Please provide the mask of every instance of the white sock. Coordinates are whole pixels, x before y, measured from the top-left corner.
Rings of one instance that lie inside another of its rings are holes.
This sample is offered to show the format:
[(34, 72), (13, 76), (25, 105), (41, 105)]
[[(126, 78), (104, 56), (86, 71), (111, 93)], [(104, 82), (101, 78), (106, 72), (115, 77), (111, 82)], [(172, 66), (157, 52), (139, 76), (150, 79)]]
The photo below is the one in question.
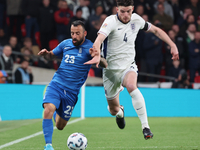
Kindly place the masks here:
[[(117, 118), (122, 118), (123, 117), (123, 113), (122, 109), (119, 109), (119, 111), (115, 116), (119, 117)], [(110, 113), (110, 109), (108, 105), (107, 108)]]
[(115, 115), (119, 118), (123, 118), (123, 112), (121, 108), (120, 108), (118, 113)]
[(148, 124), (147, 114), (146, 109), (145, 102), (143, 96), (139, 90), (138, 88), (136, 89), (130, 93), (130, 95), (132, 98), (132, 103), (135, 110), (140, 120), (142, 125), (142, 129), (144, 129), (146, 126), (146, 128), (150, 128)]

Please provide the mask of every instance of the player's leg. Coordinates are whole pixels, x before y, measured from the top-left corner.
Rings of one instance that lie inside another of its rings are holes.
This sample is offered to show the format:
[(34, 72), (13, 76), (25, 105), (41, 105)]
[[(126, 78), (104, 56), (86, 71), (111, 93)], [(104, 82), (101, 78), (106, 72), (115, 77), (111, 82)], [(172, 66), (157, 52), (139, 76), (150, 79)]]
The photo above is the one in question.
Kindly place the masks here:
[(129, 93), (132, 98), (132, 103), (135, 110), (141, 122), (142, 126), (143, 132), (145, 139), (154, 137), (150, 130), (150, 128), (148, 124), (147, 114), (146, 109), (144, 98), (143, 96), (137, 87), (137, 73), (134, 71), (129, 71), (125, 76), (123, 82), (123, 87), (124, 85), (127, 89)]
[(56, 106), (54, 104), (50, 103), (45, 103), (43, 104), (44, 110), (43, 125), (42, 124), (43, 130), (43, 132), (45, 140), (46, 145), (45, 150), (53, 150), (52, 143), (53, 127), (53, 123), (52, 118), (54, 113), (56, 109)]
[(55, 117), (56, 122), (56, 126), (58, 130), (63, 130), (65, 126), (66, 126), (68, 121), (63, 119), (64, 118), (61, 118), (56, 112), (56, 119)]
[(111, 115), (115, 116), (120, 110), (119, 98), (119, 94), (113, 99), (107, 99), (108, 107), (108, 109)]
[(121, 71), (116, 70), (116, 71), (105, 69), (103, 71), (103, 83), (108, 104), (108, 109), (111, 114), (112, 115), (116, 116), (116, 121), (118, 125), (119, 128), (122, 129), (125, 127), (124, 114), (124, 110), (123, 106), (120, 106), (119, 101), (119, 94), (123, 89), (122, 85), (121, 84), (121, 78), (122, 76)]
[(55, 111), (55, 110), (59, 108), (60, 104), (60, 96), (62, 92), (62, 89), (60, 89), (54, 84), (56, 83), (50, 82), (51, 83), (47, 86), (46, 91), (43, 98), (44, 115), (43, 118), (43, 125), (42, 123), (44, 137), (46, 145), (45, 148), (45, 150), (54, 150), (52, 146), (52, 142), (53, 128), (53, 123), (52, 118)]
[(54, 119), (56, 123), (56, 126), (58, 130), (63, 130), (65, 126), (66, 126), (68, 122), (71, 117), (73, 110), (73, 109), (75, 106), (77, 102), (78, 98), (77, 94), (74, 94), (69, 91), (63, 90), (61, 94), (60, 93), (60, 98), (61, 104), (60, 102), (59, 109), (58, 107), (55, 114), (54, 112), (54, 118), (56, 119)]
[(138, 115), (139, 118), (142, 124), (142, 128), (147, 127), (149, 128), (148, 123), (147, 117), (146, 108), (145, 104), (144, 99), (141, 93), (137, 87), (137, 74), (133, 71), (131, 71), (127, 73), (124, 78), (123, 83), (123, 87), (124, 85), (127, 89), (132, 98), (132, 103), (135, 110)]
[(116, 121), (119, 128), (122, 129), (125, 127), (124, 112), (124, 107), (121, 105), (120, 107), (119, 100), (119, 94), (113, 99), (107, 99), (108, 105), (108, 109), (111, 115), (116, 116)]

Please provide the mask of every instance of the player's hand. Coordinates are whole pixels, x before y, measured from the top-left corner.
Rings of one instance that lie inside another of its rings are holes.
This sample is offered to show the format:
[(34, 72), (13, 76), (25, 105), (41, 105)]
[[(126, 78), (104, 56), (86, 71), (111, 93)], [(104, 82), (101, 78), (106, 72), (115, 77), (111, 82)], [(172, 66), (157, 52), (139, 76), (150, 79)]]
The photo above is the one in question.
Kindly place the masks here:
[(89, 52), (93, 58), (89, 61), (88, 61), (83, 64), (96, 64), (97, 69), (98, 68), (100, 61), (100, 50), (96, 50), (98, 49), (93, 45), (92, 49), (91, 47), (89, 51)]
[(84, 63), (85, 65), (90, 64), (96, 64), (97, 69), (100, 61), (100, 55), (95, 55), (91, 60)]
[(173, 61), (174, 60), (178, 60), (179, 58), (179, 54), (178, 50), (176, 46), (172, 47), (171, 48), (171, 52)]
[(50, 52), (46, 50), (48, 49), (42, 49), (38, 54), (38, 55), (42, 55), (43, 56), (49, 53)]
[(90, 48), (89, 52), (93, 58), (95, 55), (100, 55), (98, 50), (97, 50), (95, 46), (91, 47), (93, 48)]

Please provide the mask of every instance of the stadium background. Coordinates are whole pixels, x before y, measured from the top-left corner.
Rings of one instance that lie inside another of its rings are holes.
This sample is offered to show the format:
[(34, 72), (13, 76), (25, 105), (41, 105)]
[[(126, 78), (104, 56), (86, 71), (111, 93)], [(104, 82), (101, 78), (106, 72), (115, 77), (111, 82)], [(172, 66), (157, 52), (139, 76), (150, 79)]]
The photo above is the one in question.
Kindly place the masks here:
[[(0, 114), (1, 120), (10, 120), (38, 118), (41, 118), (42, 111), (41, 102), (44, 88), (48, 83), (56, 70), (55, 64), (49, 68), (38, 66), (37, 60), (32, 66), (34, 79), (33, 83), (31, 83), (36, 85), (21, 85), (9, 84), (1, 85), (0, 92), (1, 97), (0, 102)], [(165, 63), (164, 61), (160, 74), (154, 74), (151, 76), (156, 78), (159, 82), (149, 83), (137, 83), (144, 95), (146, 100), (148, 113), (149, 116), (180, 116), (185, 117), (189, 116), (193, 117), (200, 115), (196, 108), (199, 103), (199, 90), (173, 89), (169, 89), (173, 85), (171, 81), (167, 83), (170, 77), (166, 76)], [(13, 6), (12, 1), (0, 0), (0, 6), (1, 16), (0, 28), (5, 34), (0, 39), (0, 53), (4, 45), (4, 44), (8, 44), (9, 38), (12, 35), (17, 36), (18, 40), (18, 45), (22, 48), (24, 38), (28, 36), (25, 26), (25, 18), (26, 14), (21, 13), (9, 14), (10, 6)], [(105, 106), (107, 106), (102, 85), (101, 73), (101, 69), (92, 68), (89, 74), (89, 79), (86, 85), (90, 85), (92, 87), (86, 87), (86, 117), (105, 116), (105, 117), (110, 116)], [(167, 1), (171, 6), (176, 6), (179, 8), (179, 17), (182, 17), (185, 7), (192, 7), (192, 0), (183, 0), (185, 1), (176, 0), (177, 6), (171, 0)], [(93, 15), (96, 8), (100, 6), (104, 6), (104, 2), (110, 2), (110, 8), (115, 6), (114, 0), (107, 1), (101, 0), (95, 1), (91, 0), (87, 7), (93, 9)], [(32, 30), (32, 36), (31, 36), (33, 44), (37, 45), (42, 49), (42, 44), (40, 36), (41, 32), (39, 29), (34, 35)], [(138, 6), (142, 5), (145, 7), (147, 6), (143, 4), (150, 4), (150, 7), (158, 1), (156, 0), (135, 0), (135, 11)], [(124, 90), (121, 95), (123, 105), (127, 105), (127, 110), (132, 106), (127, 94)], [(75, 7), (79, 6), (82, 0), (78, 1), (68, 0), (69, 7), (75, 13)], [(54, 48), (58, 43), (58, 39), (56, 39), (56, 30), (52, 30), (54, 39), (49, 43), (49, 47)], [(55, 12), (59, 9), (57, 4), (61, 0), (51, 0), (50, 3), (54, 8)], [(99, 106), (99, 110), (102, 106), (105, 110), (103, 114), (98, 114), (98, 111), (94, 110), (94, 105)], [(197, 27), (197, 31), (199, 31), (198, 24), (199, 16), (200, 12), (194, 12), (195, 20)], [(80, 115), (79, 102), (73, 114), (75, 117)], [(17, 29), (17, 24), (20, 20), (16, 19), (21, 15), (22, 19), (20, 30)], [(200, 83), (193, 83), (193, 89), (199, 89)], [(37, 2), (34, 0), (20, 0), (17, 2), (30, 2), (28, 3)], [(136, 116), (135, 112), (127, 112), (127, 116)], [(13, 50), (13, 55), (22, 55), (24, 54)], [(97, 33), (93, 31), (91, 32), (95, 34), (95, 36), (89, 36), (93, 42)], [(16, 62), (15, 62), (13, 72), (20, 65)], [(103, 7), (104, 12), (108, 15), (113, 12), (108, 11)], [(148, 77), (149, 73), (143, 71), (143, 76)], [(189, 76), (189, 71), (188, 66), (185, 66), (188, 74)], [(139, 56), (135, 56), (138, 63), (139, 63)], [(39, 57), (31, 55), (32, 56), (40, 61)], [(95, 92), (98, 97), (94, 98), (95, 94), (90, 94)], [(96, 23), (102, 23), (98, 18)], [(6, 43), (2, 43), (2, 39), (6, 40)], [(24, 108), (24, 111), (18, 110), (19, 108)], [(149, 17), (150, 21), (152, 20), (150, 12)], [(197, 8), (199, 8), (199, 2), (197, 2)], [(176, 24), (177, 22), (176, 18), (173, 23)], [(87, 19), (85, 23), (91, 23)], [(139, 82), (141, 75), (139, 71)], [(156, 89), (160, 87), (167, 89)], [(10, 22), (14, 18), (13, 24)], [(19, 31), (20, 36), (16, 35)], [(38, 0), (38, 2), (42, 2), (42, 0)], [(174, 110), (178, 107), (177, 111)], [(139, 64), (139, 70), (141, 64)], [(31, 110), (28, 110), (29, 106)], [(21, 113), (18, 115), (15, 113)], [(175, 15), (174, 9), (173, 11)], [(92, 12), (90, 17), (92, 16)], [(42, 84), (44, 85), (37, 85)]]
[[(70, 18), (65, 27), (64, 26), (60, 27), (59, 20), (57, 20), (56, 14), (60, 13), (61, 6), (66, 5), (61, 2), (64, 0), (50, 0), (50, 5), (45, 9), (42, 3), (42, 0), (19, 0), (15, 1), (9, 0), (0, 0), (0, 53), (2, 53), (3, 45), (10, 44), (9, 40), (11, 36), (17, 36), (17, 46), (13, 48), (13, 52), (12, 56), (16, 65), (20, 63), (16, 57), (25, 55), (21, 51), (26, 37), (31, 38), (33, 46), (38, 46), (38, 50), (43, 48), (52, 49), (61, 41), (58, 35), (62, 29), (66, 39), (70, 37), (69, 30), (71, 21), (78, 19), (76, 15), (76, 12), (82, 11), (81, 19), (85, 21), (86, 25), (86, 29), (88, 32), (87, 38), (94, 42), (95, 39), (97, 34), (96, 34), (106, 16), (116, 13), (115, 8), (115, 0), (67, 0), (68, 10), (73, 11), (74, 18)], [(198, 0), (165, 0), (164, 4), (166, 11), (170, 6), (171, 10), (167, 15), (173, 15), (173, 21), (170, 26), (177, 25), (179, 26), (180, 30), (176, 35), (176, 42), (182, 39), (184, 42), (178, 44), (180, 54), (181, 66), (187, 71), (187, 75), (190, 76), (190, 69), (188, 63), (189, 59), (188, 50), (188, 44), (194, 39), (193, 34), (189, 31), (188, 26), (191, 24), (195, 24), (196, 28), (194, 31), (200, 31), (200, 14), (199, 9), (200, 4)], [(168, 51), (167, 46), (163, 43), (162, 48), (158, 50), (163, 52), (158, 55), (160, 55), (152, 60), (163, 57), (161, 64), (156, 68), (159, 72), (150, 72), (143, 67), (147, 58), (155, 55), (154, 52), (144, 60), (145, 53), (141, 48), (141, 39), (138, 35), (138, 40), (136, 40), (136, 60), (140, 73), (144, 72), (145, 76), (139, 76), (138, 82), (161, 81), (159, 82), (170, 81), (165, 78), (154, 78), (147, 77), (147, 73), (165, 76), (169, 76), (169, 65), (173, 66), (170, 58), (170, 64), (167, 63), (167, 57), (172, 55)], [(147, 15), (149, 21), (163, 29), (168, 34), (169, 29), (164, 28), (164, 24), (170, 20), (157, 22), (154, 18), (158, 13), (156, 6), (159, 2), (163, 2), (164, 0), (135, 0), (134, 3), (135, 8), (134, 12), (136, 12), (143, 17), (143, 15)], [(29, 55), (34, 60), (29, 64), (32, 66), (51, 69), (57, 69), (59, 65), (59, 62), (48, 60), (48, 64), (44, 59), (35, 55)], [(102, 77), (102, 69), (92, 68), (90, 75), (97, 77)], [(194, 81), (191, 78), (191, 82), (200, 82), (199, 80)], [(194, 76), (199, 76), (198, 70)], [(189, 10), (187, 8), (191, 9), (189, 13), (185, 13)], [(35, 78), (37, 78), (38, 74), (34, 74)], [(199, 58), (199, 57), (199, 53), (195, 55)], [(186, 20), (191, 16), (192, 19)], [(32, 21), (32, 23), (28, 23), (28, 21)], [(46, 35), (43, 33), (51, 33)], [(33, 83), (38, 81), (33, 80)], [(152, 64), (151, 62), (146, 64)], [(45, 42), (49, 41), (49, 43)]]

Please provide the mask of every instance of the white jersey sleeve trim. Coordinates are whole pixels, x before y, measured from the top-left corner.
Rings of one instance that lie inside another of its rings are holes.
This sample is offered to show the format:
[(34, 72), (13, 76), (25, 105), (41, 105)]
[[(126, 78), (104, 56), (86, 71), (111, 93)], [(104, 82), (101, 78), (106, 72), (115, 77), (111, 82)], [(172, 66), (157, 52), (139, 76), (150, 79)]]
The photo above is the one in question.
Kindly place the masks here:
[(152, 25), (149, 21), (148, 23), (147, 21), (148, 27), (147, 31), (149, 31)]
[(98, 34), (102, 34), (106, 36), (106, 37), (109, 36), (105, 33), (101, 31), (98, 31)]

